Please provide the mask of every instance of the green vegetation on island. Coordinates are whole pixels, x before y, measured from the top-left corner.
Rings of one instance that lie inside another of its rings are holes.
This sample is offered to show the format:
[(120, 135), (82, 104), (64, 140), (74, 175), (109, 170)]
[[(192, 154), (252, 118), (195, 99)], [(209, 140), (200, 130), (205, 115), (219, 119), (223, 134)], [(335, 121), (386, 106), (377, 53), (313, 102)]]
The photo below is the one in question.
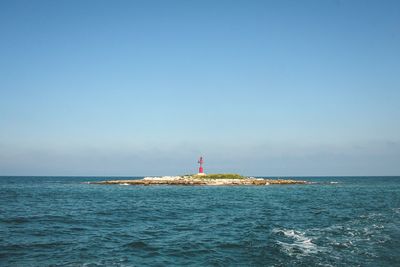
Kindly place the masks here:
[(237, 174), (187, 174), (189, 175), (175, 176), (147, 177), (142, 178), (144, 179), (122, 180), (115, 180), (96, 182), (92, 182), (95, 184), (110, 184), (133, 185), (201, 185), (217, 186), (228, 185), (262, 185), (285, 184), (305, 184), (308, 182), (304, 181), (285, 179), (265, 179), (261, 178), (247, 177)]
[(243, 176), (238, 174), (208, 174), (204, 175), (194, 175), (195, 178), (208, 179), (245, 179), (247, 178)]

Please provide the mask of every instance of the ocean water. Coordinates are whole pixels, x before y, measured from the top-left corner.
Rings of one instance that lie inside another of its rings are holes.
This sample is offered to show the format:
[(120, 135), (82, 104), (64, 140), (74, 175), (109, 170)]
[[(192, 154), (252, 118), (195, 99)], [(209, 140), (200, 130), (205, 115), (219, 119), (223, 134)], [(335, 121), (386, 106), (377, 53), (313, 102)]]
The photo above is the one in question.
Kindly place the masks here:
[(90, 177), (0, 177), (0, 266), (400, 266), (400, 177), (323, 177), (303, 178), (317, 183), (309, 185), (293, 185), (218, 187), (94, 185), (83, 182), (106, 179)]

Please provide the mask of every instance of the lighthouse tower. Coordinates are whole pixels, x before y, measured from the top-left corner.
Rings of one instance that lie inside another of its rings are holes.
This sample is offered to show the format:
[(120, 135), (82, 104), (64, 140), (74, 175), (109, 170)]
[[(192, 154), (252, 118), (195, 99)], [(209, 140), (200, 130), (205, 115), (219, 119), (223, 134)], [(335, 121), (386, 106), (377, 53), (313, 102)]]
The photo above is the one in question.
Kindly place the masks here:
[(204, 171), (203, 173), (203, 168), (202, 166), (204, 162), (203, 159), (202, 155), (198, 161), (199, 165), (200, 164), (199, 168), (199, 172), (198, 175), (205, 175)]

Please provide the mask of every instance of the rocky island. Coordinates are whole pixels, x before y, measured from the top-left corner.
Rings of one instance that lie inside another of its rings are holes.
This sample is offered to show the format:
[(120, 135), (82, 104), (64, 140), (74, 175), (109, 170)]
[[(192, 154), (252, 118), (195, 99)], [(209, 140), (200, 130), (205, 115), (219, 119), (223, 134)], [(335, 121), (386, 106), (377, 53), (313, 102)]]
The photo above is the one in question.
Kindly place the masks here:
[(214, 186), (223, 185), (227, 186), (242, 185), (274, 185), (278, 184), (282, 185), (297, 184), (306, 184), (310, 182), (297, 180), (287, 179), (268, 179), (251, 177), (247, 177), (236, 174), (204, 174), (200, 175), (198, 174), (196, 175), (169, 176), (155, 177), (146, 177), (142, 179), (130, 180), (112, 180), (96, 182), (91, 182), (92, 184), (113, 185), (117, 184), (124, 185), (194, 185), (199, 185)]

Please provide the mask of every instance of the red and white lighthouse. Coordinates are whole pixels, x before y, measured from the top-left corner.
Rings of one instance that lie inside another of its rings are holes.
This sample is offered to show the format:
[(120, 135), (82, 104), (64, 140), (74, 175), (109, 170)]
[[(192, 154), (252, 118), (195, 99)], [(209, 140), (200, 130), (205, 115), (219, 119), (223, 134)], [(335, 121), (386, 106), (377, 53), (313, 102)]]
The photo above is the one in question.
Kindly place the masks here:
[(202, 155), (198, 161), (199, 166), (200, 164), (199, 168), (199, 172), (198, 175), (205, 175), (205, 173), (203, 171), (203, 166), (202, 166), (204, 162), (203, 159)]

